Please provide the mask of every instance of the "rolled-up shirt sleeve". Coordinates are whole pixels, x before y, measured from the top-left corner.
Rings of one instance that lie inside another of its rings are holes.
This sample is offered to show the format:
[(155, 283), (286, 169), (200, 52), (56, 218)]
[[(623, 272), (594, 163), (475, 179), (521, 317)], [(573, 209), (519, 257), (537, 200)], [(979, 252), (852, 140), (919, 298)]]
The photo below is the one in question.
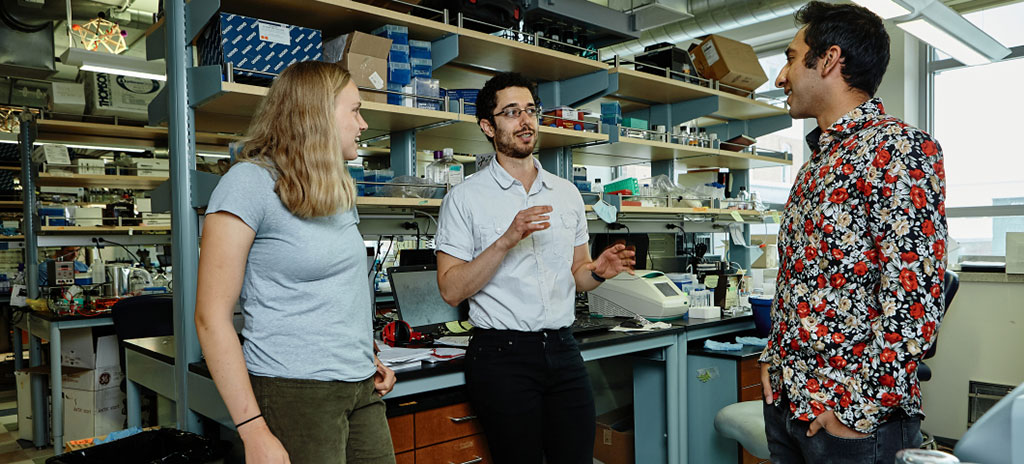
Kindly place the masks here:
[(467, 215), (465, 206), (459, 194), (460, 190), (457, 186), (451, 190), (445, 197), (440, 210), (438, 231), (435, 237), (435, 249), (461, 260), (469, 262), (474, 258), (474, 238), (471, 225), (471, 216)]

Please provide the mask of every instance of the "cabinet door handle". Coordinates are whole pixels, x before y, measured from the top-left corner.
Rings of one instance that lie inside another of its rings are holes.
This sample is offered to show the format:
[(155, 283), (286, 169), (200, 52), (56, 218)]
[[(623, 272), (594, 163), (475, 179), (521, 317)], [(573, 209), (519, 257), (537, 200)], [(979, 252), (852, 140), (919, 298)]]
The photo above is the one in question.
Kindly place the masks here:
[(468, 416), (459, 417), (457, 418), (453, 417), (449, 417), (450, 421), (457, 424), (473, 420), (477, 418), (478, 417), (474, 415), (470, 415)]
[[(474, 456), (474, 458), (468, 461), (459, 464), (474, 464), (478, 463), (483, 462), (483, 458), (478, 456)], [(455, 463), (451, 463), (449, 464), (453, 464)]]

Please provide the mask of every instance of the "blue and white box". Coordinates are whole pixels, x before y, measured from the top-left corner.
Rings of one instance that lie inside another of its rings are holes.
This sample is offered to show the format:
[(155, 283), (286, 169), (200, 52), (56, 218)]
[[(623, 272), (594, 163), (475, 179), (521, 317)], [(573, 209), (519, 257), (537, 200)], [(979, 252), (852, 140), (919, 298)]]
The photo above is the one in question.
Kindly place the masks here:
[(432, 43), (428, 41), (413, 40), (409, 40), (410, 54), (410, 58), (432, 59)]
[(371, 32), (371, 34), (388, 38), (392, 40), (392, 43), (405, 45), (409, 45), (409, 40), (408, 27), (397, 25), (384, 25)]
[(430, 78), (432, 77), (432, 59), (416, 58), (410, 58), (411, 74), (413, 78), (419, 77)]
[(458, 100), (462, 100), (462, 113), (469, 115), (476, 115), (476, 100), (480, 89), (470, 89), (449, 89), (446, 93), (446, 97), (449, 101), (451, 111), (456, 111), (458, 107)]
[(397, 62), (406, 63), (410, 62), (410, 49), (409, 45), (405, 44), (406, 45), (400, 44), (392, 43), (389, 54), (388, 61), (391, 62)]
[(226, 73), (228, 62), (233, 66), (236, 82), (268, 85), (274, 77), (294, 62), (322, 60), (322, 31), (223, 12), (213, 18), (201, 34), (197, 46), (201, 65), (221, 65)]
[(392, 83), (402, 85), (406, 85), (410, 84), (412, 78), (411, 71), (411, 67), (409, 63), (405, 63), (389, 61), (388, 64), (388, 84)]

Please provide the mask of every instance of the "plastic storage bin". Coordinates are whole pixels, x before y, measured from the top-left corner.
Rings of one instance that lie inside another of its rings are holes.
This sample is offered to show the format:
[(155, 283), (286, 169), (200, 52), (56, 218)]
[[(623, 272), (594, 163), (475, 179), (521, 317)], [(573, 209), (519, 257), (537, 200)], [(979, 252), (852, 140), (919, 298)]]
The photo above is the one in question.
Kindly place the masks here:
[(751, 295), (749, 299), (754, 317), (756, 329), (759, 337), (768, 337), (771, 327), (770, 313), (773, 297), (762, 295)]

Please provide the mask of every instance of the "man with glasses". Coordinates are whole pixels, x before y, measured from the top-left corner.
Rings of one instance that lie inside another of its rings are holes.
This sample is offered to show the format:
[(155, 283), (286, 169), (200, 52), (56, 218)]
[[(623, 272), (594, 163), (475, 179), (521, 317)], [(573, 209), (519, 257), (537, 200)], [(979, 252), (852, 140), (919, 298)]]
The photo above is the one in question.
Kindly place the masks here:
[(572, 183), (545, 171), (532, 155), (536, 145), (539, 114), (535, 83), (517, 73), (498, 74), (485, 84), (477, 98), (478, 125), (495, 148), (495, 159), (485, 168), (451, 190), (443, 202), (436, 240), (439, 286), (443, 299), (453, 306), (469, 298), (470, 318), (476, 329), (466, 355), (466, 383), (471, 403), (483, 426), (494, 462), (524, 464), (547, 462), (563, 464), (592, 463), (596, 413), (590, 381), (571, 329), (576, 291), (590, 291), (605, 280), (631, 268), (634, 253), (617, 244), (592, 261), (588, 245), (589, 236), (582, 197)]

